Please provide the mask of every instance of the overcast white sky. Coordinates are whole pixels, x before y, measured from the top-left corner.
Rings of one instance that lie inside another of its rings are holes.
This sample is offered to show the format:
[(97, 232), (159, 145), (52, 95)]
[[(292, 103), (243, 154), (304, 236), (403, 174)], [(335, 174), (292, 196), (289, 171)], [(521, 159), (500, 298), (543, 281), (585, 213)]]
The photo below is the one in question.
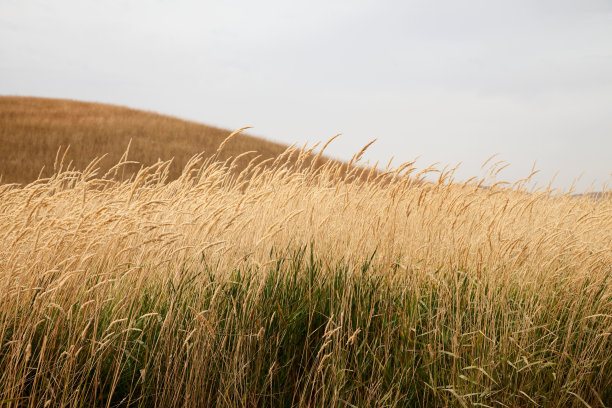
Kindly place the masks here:
[(612, 177), (612, 0), (531, 0), (283, 1), (178, 1), (0, 0), (0, 94), (54, 97), (113, 103), (160, 112), (231, 129), (251, 125), (253, 135), (287, 143), (326, 140), (340, 131), (344, 134), (331, 145), (328, 153), (346, 160), (374, 137), (379, 139), (364, 159), (385, 162), (393, 155), (397, 163), (421, 156), (417, 164), (422, 168), (433, 162), (452, 165), (463, 162), (457, 176), (462, 180), (481, 173), (480, 166), (493, 152), (512, 165), (502, 172), (502, 178), (513, 181), (528, 175), (535, 160), (541, 172), (538, 182), (546, 184), (558, 170), (555, 186), (565, 190), (580, 173), (579, 191), (596, 181), (595, 190)]

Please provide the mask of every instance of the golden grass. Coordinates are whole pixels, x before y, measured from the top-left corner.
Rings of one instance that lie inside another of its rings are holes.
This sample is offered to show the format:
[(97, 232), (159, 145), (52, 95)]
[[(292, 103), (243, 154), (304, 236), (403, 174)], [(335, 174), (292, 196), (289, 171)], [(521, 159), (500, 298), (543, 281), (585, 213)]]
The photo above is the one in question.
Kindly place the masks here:
[(423, 184), (403, 174), (415, 170), (410, 166), (378, 174), (365, 181), (371, 169), (355, 167), (350, 174), (342, 176), (343, 164), (329, 162), (322, 167), (299, 169), (306, 156), (303, 150), (289, 149), (268, 168), (251, 163), (238, 175), (233, 174), (235, 162), (197, 156), (188, 162), (178, 180), (167, 182), (170, 160), (141, 169), (130, 181), (113, 180), (114, 170), (104, 176), (90, 167), (83, 172), (68, 170), (24, 187), (2, 186), (0, 207), (2, 239), (0, 265), (4, 271), (26, 271), (29, 278), (33, 267), (49, 270), (67, 268), (81, 270), (103, 260), (107, 268), (129, 263), (149, 266), (192, 259), (203, 251), (229, 269), (246, 257), (264, 264), (272, 248), (303, 245), (315, 241), (329, 259), (359, 259), (375, 250), (378, 263), (384, 266), (418, 262), (420, 269), (456, 268), (497, 275), (502, 279), (520, 276), (523, 284), (541, 284), (562, 271), (572, 271), (571, 279), (593, 278), (607, 272), (611, 265), (612, 218), (609, 194), (597, 199), (553, 195), (548, 191), (529, 193), (518, 187), (481, 189), (479, 180), (466, 184), (450, 183), (451, 174), (442, 174), (437, 184)]
[[(186, 269), (195, 268), (204, 257), (218, 278), (230, 283), (236, 280), (235, 271), (256, 267), (262, 283), (267, 279), (266, 268), (280, 261), (277, 249), (297, 250), (309, 245), (328, 271), (345, 262), (351, 274), (359, 274), (359, 263), (371, 256), (376, 272), (393, 287), (426, 288), (438, 299), (426, 333), (431, 361), (464, 353), (461, 339), (480, 331), (483, 337), (478, 353), (470, 339), (469, 360), (455, 360), (455, 368), (445, 374), (445, 385), (434, 376), (423, 381), (435, 396), (420, 403), (464, 405), (469, 401), (492, 402), (497, 394), (470, 394), (468, 378), (485, 389), (499, 385), (501, 374), (492, 371), (498, 364), (498, 342), (517, 360), (508, 362), (520, 372), (544, 364), (560, 365), (555, 370), (575, 382), (554, 381), (552, 403), (573, 403), (585, 397), (592, 403), (605, 394), (601, 384), (612, 384), (609, 373), (597, 371), (610, 366), (610, 333), (612, 329), (612, 202), (608, 191), (601, 200), (554, 195), (547, 191), (527, 192), (521, 187), (480, 189), (481, 180), (465, 184), (452, 183), (452, 173), (441, 174), (437, 184), (419, 183), (407, 175), (416, 169), (409, 165), (368, 176), (369, 169), (355, 167), (346, 175), (341, 164), (328, 162), (322, 167), (303, 167), (308, 154), (291, 148), (266, 168), (252, 164), (236, 176), (232, 162), (198, 156), (188, 162), (179, 179), (167, 181), (169, 161), (145, 168), (129, 181), (100, 176), (91, 166), (85, 172), (65, 171), (23, 187), (0, 186), (0, 301), (4, 315), (0, 323), (0, 339), (4, 348), (1, 401), (25, 396), (33, 407), (44, 398), (57, 403), (60, 394), (67, 405), (80, 406), (83, 397), (74, 384), (79, 351), (88, 346), (90, 358), (120, 337), (113, 353), (125, 352), (129, 333), (144, 337), (145, 329), (136, 322), (156, 314), (138, 303), (147, 287), (181, 281)], [(162, 336), (179, 336), (197, 361), (206, 361), (211, 345), (202, 339), (219, 335), (221, 321), (197, 303), (197, 296), (189, 302), (195, 326), (183, 335), (163, 331), (182, 313), (176, 310), (160, 320)], [(194, 405), (207, 399), (196, 390), (207, 388), (206, 375), (193, 377), (187, 372), (174, 371), (163, 380), (168, 399), (164, 404)], [(325, 353), (335, 335), (331, 315), (312, 374), (312, 384), (327, 384), (325, 366), (334, 360), (335, 352)], [(521, 380), (501, 400), (528, 403), (538, 388)], [(72, 329), (49, 328), (41, 340), (36, 328), (50, 318), (51, 309)], [(318, 390), (293, 402), (322, 401), (341, 406), (333, 391), (328, 395)], [(242, 377), (241, 354), (226, 355), (228, 375)], [(353, 327), (334, 342), (337, 347), (349, 347), (364, 327)], [(473, 283), (476, 298), (460, 307), (462, 285), (452, 286), (460, 281)], [(100, 322), (106, 304), (118, 304), (105, 326)], [(440, 331), (450, 317), (453, 327), (444, 347)], [(165, 363), (149, 355), (147, 370), (161, 370)], [(260, 283), (247, 295), (253, 303), (263, 294)], [(125, 368), (117, 362), (108, 369), (119, 379)], [(235, 387), (231, 405), (252, 405), (234, 400), (242, 393)], [(30, 362), (33, 339), (37, 338), (36, 361)], [(104, 375), (92, 360), (93, 379)], [(568, 319), (545, 321), (551, 312)], [(239, 341), (235, 352), (250, 354), (254, 349), (242, 349)], [(205, 279), (197, 284), (203, 292), (211, 284)], [(279, 305), (277, 318), (289, 324)], [(177, 344), (173, 337), (166, 337), (160, 344)], [(65, 350), (60, 362), (53, 349)], [(187, 401), (176, 400), (185, 392), (191, 396)], [(473, 313), (467, 321), (462, 307)], [(215, 291), (211, 300), (226, 296)]]

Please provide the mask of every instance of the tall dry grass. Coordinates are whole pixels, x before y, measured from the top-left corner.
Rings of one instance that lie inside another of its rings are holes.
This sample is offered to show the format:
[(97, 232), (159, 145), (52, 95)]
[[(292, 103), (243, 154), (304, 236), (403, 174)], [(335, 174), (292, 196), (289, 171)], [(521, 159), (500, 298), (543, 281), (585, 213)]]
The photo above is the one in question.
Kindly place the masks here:
[[(455, 184), (451, 172), (440, 172), (437, 183), (420, 183), (423, 174), (409, 164), (380, 171), (313, 160), (304, 165), (315, 152), (289, 149), (272, 163), (254, 164), (248, 156), (224, 160), (221, 152), (192, 158), (177, 179), (169, 181), (169, 162), (159, 162), (122, 181), (115, 177), (128, 158), (105, 174), (95, 171), (95, 162), (84, 171), (65, 170), (60, 162), (54, 175), (25, 186), (0, 186), (0, 401), (7, 406), (539, 406), (612, 406), (612, 202), (608, 191), (599, 199), (570, 197), (545, 190), (527, 191), (528, 179), (511, 186), (501, 183), (482, 189), (483, 180)], [(232, 171), (243, 161), (244, 171)]]

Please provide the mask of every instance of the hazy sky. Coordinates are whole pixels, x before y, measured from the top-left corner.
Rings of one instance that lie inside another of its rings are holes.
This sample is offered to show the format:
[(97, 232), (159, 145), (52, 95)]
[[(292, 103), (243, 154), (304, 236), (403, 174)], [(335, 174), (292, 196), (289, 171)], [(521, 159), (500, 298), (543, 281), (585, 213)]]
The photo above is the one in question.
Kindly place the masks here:
[(462, 180), (481, 173), (480, 166), (493, 152), (512, 165), (502, 172), (502, 178), (514, 181), (528, 174), (535, 160), (541, 173), (538, 183), (548, 182), (558, 170), (555, 187), (566, 188), (583, 172), (579, 190), (596, 181), (596, 190), (612, 176), (612, 0), (586, 0), (342, 1), (176, 1), (0, 0), (0, 94), (44, 96), (113, 103), (160, 112), (232, 129), (250, 124), (254, 135), (287, 143), (326, 140), (340, 131), (344, 134), (331, 145), (328, 153), (346, 160), (374, 137), (379, 139), (364, 159), (385, 162), (394, 154), (396, 164), (419, 156), (419, 168), (435, 162), (453, 165), (463, 162), (457, 176)]

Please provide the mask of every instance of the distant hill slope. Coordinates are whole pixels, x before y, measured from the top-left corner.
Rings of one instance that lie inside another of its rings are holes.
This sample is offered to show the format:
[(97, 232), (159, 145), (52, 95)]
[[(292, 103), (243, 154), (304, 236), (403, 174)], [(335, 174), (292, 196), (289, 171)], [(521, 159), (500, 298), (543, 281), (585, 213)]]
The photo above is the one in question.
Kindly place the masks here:
[[(118, 106), (69, 100), (26, 97), (0, 96), (0, 172), (2, 183), (29, 183), (37, 178), (44, 164), (43, 177), (51, 175), (59, 146), (71, 146), (66, 158), (77, 169), (83, 169), (96, 157), (109, 153), (101, 163), (102, 171), (117, 163), (131, 140), (129, 159), (148, 165), (163, 160), (174, 159), (170, 172), (170, 178), (177, 177), (191, 156), (203, 152), (212, 154), (231, 131), (208, 126), (163, 115)], [(283, 152), (288, 146), (241, 134), (230, 140), (223, 150), (222, 159), (255, 149), (261, 156), (261, 160), (274, 157)], [(246, 165), (249, 159), (243, 159), (238, 169)]]

